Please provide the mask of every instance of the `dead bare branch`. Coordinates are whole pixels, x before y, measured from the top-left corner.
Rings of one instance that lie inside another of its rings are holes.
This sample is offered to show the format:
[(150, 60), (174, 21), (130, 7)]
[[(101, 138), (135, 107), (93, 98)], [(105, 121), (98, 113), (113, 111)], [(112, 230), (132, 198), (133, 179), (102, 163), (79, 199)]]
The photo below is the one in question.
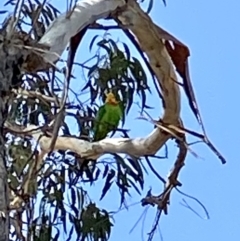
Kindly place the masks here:
[(33, 91), (25, 90), (20, 88), (18, 89), (12, 89), (12, 91), (15, 95), (26, 96), (30, 98), (35, 98), (41, 100), (45, 103), (55, 103), (56, 106), (59, 106), (59, 100), (58, 102), (57, 98), (45, 95), (44, 95), (41, 93), (37, 91)]

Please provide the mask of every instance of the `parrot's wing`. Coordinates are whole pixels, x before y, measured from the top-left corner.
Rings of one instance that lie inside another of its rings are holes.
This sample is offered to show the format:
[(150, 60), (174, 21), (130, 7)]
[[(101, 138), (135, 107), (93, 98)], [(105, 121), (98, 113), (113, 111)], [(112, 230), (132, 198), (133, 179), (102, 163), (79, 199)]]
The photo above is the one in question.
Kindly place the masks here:
[(111, 108), (108, 117), (109, 115), (109, 119), (108, 121), (109, 125), (106, 127), (108, 128), (108, 132), (114, 131), (113, 132), (111, 136), (113, 136), (115, 134), (116, 130), (118, 127), (119, 123), (123, 116), (123, 114), (122, 109), (120, 105), (116, 105), (118, 106), (112, 106)]
[(125, 109), (123, 104), (122, 102), (119, 106), (119, 114), (121, 120), (123, 118)]
[(97, 129), (103, 118), (106, 112), (106, 110), (105, 105), (104, 105), (100, 107), (96, 115), (94, 123), (94, 131)]
[(120, 105), (116, 107), (114, 111), (114, 115), (115, 123), (113, 124), (117, 125), (114, 127), (118, 128), (116, 127), (120, 124), (119, 123), (123, 116), (123, 113)]

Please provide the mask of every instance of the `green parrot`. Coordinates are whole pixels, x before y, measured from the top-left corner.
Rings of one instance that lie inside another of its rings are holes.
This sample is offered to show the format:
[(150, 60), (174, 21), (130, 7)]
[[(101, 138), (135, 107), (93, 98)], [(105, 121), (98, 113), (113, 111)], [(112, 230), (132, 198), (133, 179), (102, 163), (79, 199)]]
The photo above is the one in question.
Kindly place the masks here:
[(94, 141), (98, 141), (104, 139), (107, 135), (110, 132), (114, 130), (118, 127), (119, 123), (123, 116), (123, 111), (119, 103), (112, 92), (108, 93), (106, 96), (105, 104), (99, 108), (98, 112), (97, 112), (95, 120), (93, 129), (94, 133), (94, 138), (93, 136)]

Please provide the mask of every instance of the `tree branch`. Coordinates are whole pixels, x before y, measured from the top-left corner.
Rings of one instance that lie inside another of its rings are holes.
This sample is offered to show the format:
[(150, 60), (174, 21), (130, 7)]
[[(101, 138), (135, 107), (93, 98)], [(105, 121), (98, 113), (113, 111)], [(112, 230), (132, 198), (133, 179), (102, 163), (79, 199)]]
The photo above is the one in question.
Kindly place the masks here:
[[(107, 138), (98, 142), (90, 142), (73, 137), (58, 136), (54, 149), (55, 150), (69, 150), (76, 153), (80, 156), (84, 158), (90, 158), (96, 159), (103, 155), (107, 153), (124, 153), (133, 156), (138, 157), (146, 155), (154, 155), (162, 146), (168, 138), (168, 134), (162, 132), (159, 128), (155, 128), (147, 137), (137, 138)], [(41, 149), (42, 153), (47, 154), (50, 150), (51, 137), (51, 133), (45, 131), (46, 127), (45, 126), (41, 127), (33, 125), (29, 125), (29, 126), (25, 128), (13, 126), (7, 122), (5, 125), (9, 132), (15, 133), (15, 135), (25, 136), (23, 135), (31, 136), (37, 141), (39, 141), (39, 145)]]
[(49, 27), (46, 31), (42, 38), (40, 39), (39, 43), (50, 46), (50, 51), (58, 54), (54, 54), (48, 53), (44, 55), (44, 59), (48, 62), (52, 63), (58, 60), (57, 56), (62, 54), (68, 43), (70, 38), (74, 36), (85, 27), (93, 23), (97, 20), (108, 17), (109, 15), (119, 7), (121, 7), (126, 4), (124, 0), (86, 0), (82, 1), (78, 1), (73, 9), (70, 14), (66, 13), (61, 14)]

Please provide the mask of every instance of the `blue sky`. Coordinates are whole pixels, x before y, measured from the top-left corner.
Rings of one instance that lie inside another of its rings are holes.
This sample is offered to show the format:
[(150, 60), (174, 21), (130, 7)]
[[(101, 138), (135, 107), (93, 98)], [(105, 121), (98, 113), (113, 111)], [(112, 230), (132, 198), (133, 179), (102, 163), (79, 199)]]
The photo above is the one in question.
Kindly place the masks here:
[[(202, 143), (191, 147), (202, 158), (196, 158), (188, 154), (185, 167), (183, 168), (179, 179), (183, 185), (181, 190), (199, 199), (206, 207), (210, 215), (210, 220), (204, 220), (199, 218), (191, 211), (179, 204), (184, 197), (192, 207), (204, 216), (202, 209), (192, 201), (173, 191), (168, 216), (161, 216), (160, 227), (164, 241), (170, 241), (174, 240), (185, 241), (239, 240), (240, 236), (239, 220), (240, 214), (240, 196), (238, 184), (238, 178), (240, 167), (240, 155), (238, 149), (240, 145), (238, 114), (239, 108), (237, 100), (240, 87), (239, 80), (240, 68), (239, 63), (240, 45), (238, 44), (240, 32), (239, 28), (240, 18), (239, 12), (240, 4), (239, 0), (221, 1), (214, 0), (205, 2), (198, 0), (173, 1), (168, 0), (165, 8), (160, 0), (154, 2), (154, 7), (150, 14), (154, 22), (169, 32), (189, 47), (191, 54), (189, 61), (191, 77), (198, 103), (208, 135), (212, 141), (227, 159), (227, 164), (222, 165), (215, 155)], [(130, 235), (129, 232), (144, 210), (140, 204), (118, 213), (114, 217), (116, 222), (110, 240), (114, 241), (131, 240), (141, 240), (141, 221)], [(151, 124), (135, 119), (138, 115), (136, 106), (129, 115), (126, 128), (132, 127), (131, 137), (140, 136), (139, 129), (141, 128), (141, 136), (147, 135), (152, 128)], [(166, 175), (173, 163), (176, 152), (174, 145), (170, 142), (169, 159), (159, 160), (153, 158), (152, 162), (161, 175)], [(200, 131), (200, 128), (188, 106), (187, 100), (183, 94), (182, 101), (182, 118), (187, 128)], [(77, 61), (81, 62), (90, 56), (88, 50), (90, 40), (96, 33), (104, 33), (90, 30), (87, 34), (78, 51)], [(117, 188), (112, 188), (110, 192), (100, 204), (102, 208), (117, 209), (119, 202)], [(155, 194), (160, 193), (163, 185), (151, 174), (146, 177), (145, 192), (143, 196), (151, 185)], [(155, 105), (155, 110), (151, 112), (153, 118), (158, 118), (162, 110), (156, 95), (148, 95), (147, 103), (151, 106)], [(150, 231), (156, 212), (155, 208), (149, 208), (143, 229), (145, 234)], [(98, 188), (103, 184), (97, 184), (89, 190), (93, 198), (99, 199), (101, 193)], [(78, 80), (73, 82), (73, 87), (80, 90), (81, 70), (74, 68), (74, 76), (79, 76)], [(136, 202), (142, 198), (132, 190), (132, 199), (128, 199), (128, 204)], [(125, 39), (120, 31), (111, 32), (113, 38)], [(65, 10), (65, 0), (57, 4), (61, 11)], [(159, 240), (160, 236), (157, 232), (154, 240)], [(153, 87), (149, 77), (149, 85)], [(132, 53), (136, 54), (134, 48)], [(83, 60), (80, 56), (85, 56)]]

